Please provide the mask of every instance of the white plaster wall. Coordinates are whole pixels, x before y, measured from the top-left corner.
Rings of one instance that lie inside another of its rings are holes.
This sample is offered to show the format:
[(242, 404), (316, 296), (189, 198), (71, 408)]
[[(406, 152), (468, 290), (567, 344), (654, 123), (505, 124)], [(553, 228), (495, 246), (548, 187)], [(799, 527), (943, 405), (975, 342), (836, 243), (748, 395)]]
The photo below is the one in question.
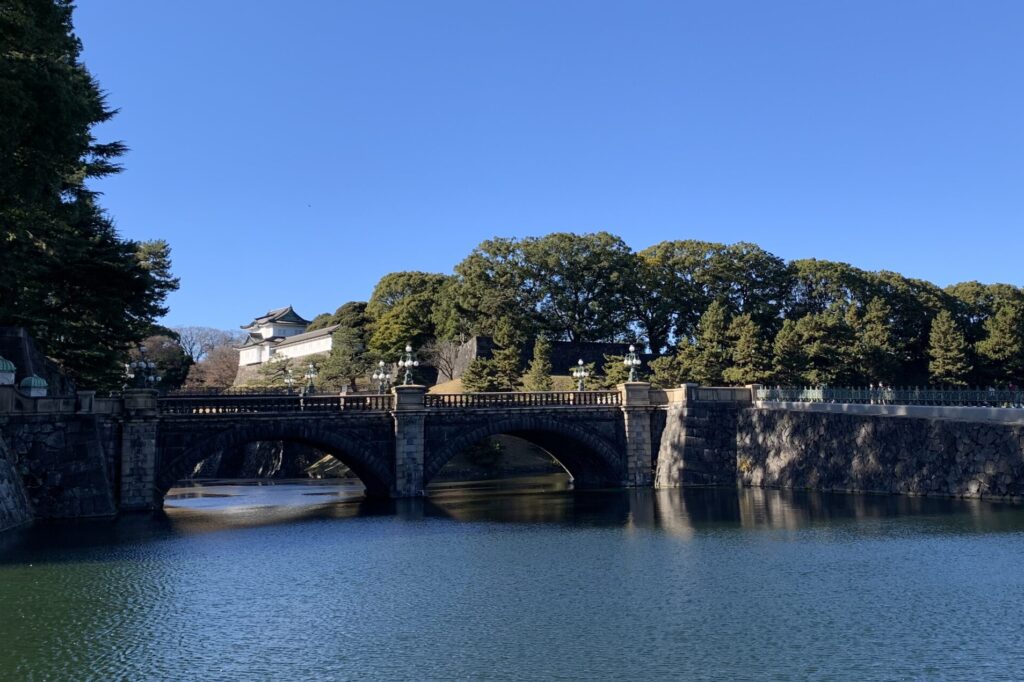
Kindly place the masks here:
[(275, 355), (279, 356), (292, 358), (308, 356), (313, 354), (330, 352), (332, 345), (332, 340), (331, 336), (323, 337), (283, 347), (277, 348)]
[(242, 366), (261, 362), (260, 353), (262, 347), (250, 347), (240, 351), (239, 356), (239, 365)]

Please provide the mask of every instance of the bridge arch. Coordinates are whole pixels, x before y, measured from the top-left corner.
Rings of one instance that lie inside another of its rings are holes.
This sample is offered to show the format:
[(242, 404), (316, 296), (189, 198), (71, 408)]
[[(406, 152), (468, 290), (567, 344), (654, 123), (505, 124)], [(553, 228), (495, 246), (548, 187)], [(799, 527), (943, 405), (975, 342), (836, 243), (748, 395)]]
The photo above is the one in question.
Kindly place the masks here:
[(592, 431), (572, 423), (545, 416), (523, 414), (486, 420), (478, 426), (442, 443), (434, 444), (427, 438), (424, 456), (423, 487), (427, 485), (456, 454), (492, 436), (508, 435), (517, 437), (539, 446), (558, 461), (569, 473), (578, 487), (604, 487), (621, 485), (624, 477), (624, 454), (612, 443)]
[(367, 442), (364, 435), (331, 425), (320, 424), (313, 421), (268, 420), (234, 425), (189, 444), (175, 456), (163, 457), (155, 481), (158, 503), (162, 501), (168, 490), (204, 460), (217, 452), (254, 442), (265, 441), (284, 441), (304, 444), (330, 454), (351, 469), (365, 486), (368, 495), (387, 495), (391, 489), (394, 476), (393, 467), (392, 446), (376, 449)]

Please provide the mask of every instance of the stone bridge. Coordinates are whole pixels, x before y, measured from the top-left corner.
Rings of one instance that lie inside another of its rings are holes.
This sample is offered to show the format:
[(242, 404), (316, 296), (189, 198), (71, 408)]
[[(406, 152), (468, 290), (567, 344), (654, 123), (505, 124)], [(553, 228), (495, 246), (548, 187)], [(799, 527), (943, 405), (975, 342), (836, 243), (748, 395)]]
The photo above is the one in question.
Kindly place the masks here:
[(161, 396), (146, 390), (128, 391), (121, 397), (99, 398), (87, 391), (72, 397), (29, 397), (10, 386), (0, 386), (0, 530), (32, 518), (111, 516), (121, 510), (159, 509), (167, 490), (207, 458), (233, 446), (260, 441), (302, 442), (341, 460), (361, 479), (369, 495), (407, 497), (420, 495), (453, 455), (494, 434), (523, 437), (551, 454), (569, 471), (577, 487), (729, 485), (1020, 499), (1024, 496), (1024, 411), (1021, 400), (995, 400), (987, 393), (977, 406), (965, 405), (959, 393), (951, 406), (948, 396), (903, 396), (909, 404), (894, 404), (893, 396), (852, 397), (868, 404), (818, 400), (812, 403), (786, 402), (757, 387), (709, 388), (692, 385), (662, 391), (642, 382), (624, 384), (610, 391), (436, 395), (419, 386), (400, 386), (390, 395), (312, 395)]
[[(132, 390), (117, 398), (98, 398), (87, 392), (72, 398), (28, 398), (7, 387), (0, 387), (0, 434), (35, 472), (28, 475), (28, 491), (35, 489), (36, 505), (58, 509), (49, 516), (93, 515), (120, 510), (159, 509), (168, 490), (213, 454), (241, 445), (263, 441), (300, 442), (335, 457), (354, 471), (370, 495), (403, 497), (418, 496), (454, 455), (492, 436), (501, 434), (521, 437), (547, 451), (566, 468), (578, 488), (652, 486), (668, 408), (697, 398), (686, 389), (658, 390), (643, 382), (622, 384), (614, 390), (528, 393), (428, 394), (424, 386), (399, 386), (389, 395), (159, 395), (154, 391)], [(749, 400), (749, 389), (723, 389), (727, 400)], [(69, 506), (63, 490), (71, 485), (78, 489), (70, 504), (80, 506), (79, 514)], [(98, 494), (106, 480), (108, 494)]]

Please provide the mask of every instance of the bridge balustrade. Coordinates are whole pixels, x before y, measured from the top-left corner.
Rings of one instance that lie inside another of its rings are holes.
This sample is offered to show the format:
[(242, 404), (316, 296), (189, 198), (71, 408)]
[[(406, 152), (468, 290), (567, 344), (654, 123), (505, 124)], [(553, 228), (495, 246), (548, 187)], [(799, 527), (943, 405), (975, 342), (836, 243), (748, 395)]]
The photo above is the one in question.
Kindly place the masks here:
[(619, 406), (621, 399), (619, 391), (562, 391), (540, 392), (506, 392), (439, 394), (426, 394), (425, 399), (425, 407), (438, 409), (451, 408), (536, 407), (555, 406)]
[(389, 395), (321, 395), (265, 394), (261, 395), (207, 395), (165, 397), (158, 400), (159, 409), (162, 414), (195, 415), (216, 415), (258, 413), (314, 412), (319, 413), (345, 411), (386, 411), (392, 409), (393, 397)]

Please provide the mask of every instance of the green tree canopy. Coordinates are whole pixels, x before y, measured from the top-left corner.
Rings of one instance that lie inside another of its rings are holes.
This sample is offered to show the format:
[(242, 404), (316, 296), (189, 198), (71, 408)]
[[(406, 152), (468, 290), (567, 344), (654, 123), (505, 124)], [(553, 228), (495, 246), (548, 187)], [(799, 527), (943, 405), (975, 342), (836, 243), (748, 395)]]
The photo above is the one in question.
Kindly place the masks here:
[(72, 3), (68, 0), (9, 0), (0, 11), (0, 179), (0, 241), (3, 245), (4, 263), (0, 270), (0, 324), (26, 327), (44, 352), (58, 361), (79, 384), (106, 389), (120, 384), (120, 363), (129, 348), (144, 339), (155, 319), (167, 312), (163, 302), (178, 283), (170, 274), (169, 248), (165, 242), (137, 242), (121, 239), (88, 183), (119, 171), (118, 158), (126, 151), (122, 142), (97, 142), (93, 129), (114, 116), (94, 78), (80, 61), (81, 45), (72, 29)]
[(377, 284), (365, 308), (365, 313), (370, 320), (371, 334), (368, 341), (368, 347), (375, 356), (388, 361), (397, 360), (408, 343), (419, 349), (435, 336), (433, 314), (439, 295), (448, 279), (446, 275), (418, 272), (397, 272), (385, 276)]

